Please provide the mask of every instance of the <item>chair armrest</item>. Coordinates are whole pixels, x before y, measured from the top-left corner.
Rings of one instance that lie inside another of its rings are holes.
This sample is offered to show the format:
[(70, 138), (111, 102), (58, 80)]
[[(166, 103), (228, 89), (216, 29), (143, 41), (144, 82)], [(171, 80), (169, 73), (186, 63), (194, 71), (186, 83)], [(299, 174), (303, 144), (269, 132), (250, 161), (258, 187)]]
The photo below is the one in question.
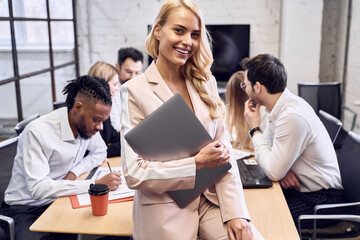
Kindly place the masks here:
[(7, 216), (1, 215), (0, 216), (0, 220), (2, 220), (8, 222), (9, 224), (13, 224), (14, 222), (13, 218)]
[(323, 209), (333, 208), (348, 207), (353, 206), (357, 206), (359, 205), (360, 207), (360, 202), (352, 202), (350, 203), (346, 203), (330, 204), (326, 204), (316, 205), (314, 208), (314, 214), (316, 215), (318, 210)]
[(15, 240), (15, 223), (13, 218), (7, 216), (1, 215), (0, 216), (0, 221), (5, 221), (9, 224), (9, 228), (10, 240)]
[[(300, 236), (300, 239), (302, 239), (301, 228), (301, 221), (304, 220), (337, 220), (350, 221), (360, 223), (360, 216), (356, 215), (349, 215), (343, 214), (339, 214), (337, 215), (300, 215), (298, 218), (298, 232)], [(314, 223), (313, 233), (312, 238), (315, 239), (316, 239), (316, 226)]]
[(357, 113), (348, 107), (344, 105), (343, 104), (342, 109), (349, 111), (352, 115), (353, 116), (352, 119), (351, 124), (350, 131), (354, 131), (353, 130), (355, 126), (357, 117)]

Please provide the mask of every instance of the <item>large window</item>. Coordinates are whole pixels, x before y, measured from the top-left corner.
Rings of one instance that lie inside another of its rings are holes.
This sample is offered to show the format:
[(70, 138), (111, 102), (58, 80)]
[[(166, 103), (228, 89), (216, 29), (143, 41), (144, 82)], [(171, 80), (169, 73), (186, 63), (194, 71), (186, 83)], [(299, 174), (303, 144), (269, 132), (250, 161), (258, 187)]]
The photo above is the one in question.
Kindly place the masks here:
[(51, 111), (53, 102), (63, 100), (61, 91), (67, 80), (73, 79), (79, 75), (78, 70), (78, 59), (76, 37), (76, 27), (75, 0), (0, 0), (0, 107), (0, 119), (15, 118), (19, 121), (35, 113), (43, 114)]

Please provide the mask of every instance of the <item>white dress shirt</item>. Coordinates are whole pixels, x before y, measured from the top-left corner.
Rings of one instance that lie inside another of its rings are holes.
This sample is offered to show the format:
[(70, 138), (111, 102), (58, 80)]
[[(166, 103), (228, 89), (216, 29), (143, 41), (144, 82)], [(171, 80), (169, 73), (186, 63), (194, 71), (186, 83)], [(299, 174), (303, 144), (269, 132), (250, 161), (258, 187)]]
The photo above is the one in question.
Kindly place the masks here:
[[(103, 163), (106, 156), (106, 146), (99, 133), (86, 140), (79, 136), (75, 139), (69, 124), (68, 117), (67, 108), (60, 108), (31, 122), (24, 130), (20, 136), (10, 182), (8, 187), (5, 192), (5, 202), (10, 205), (31, 205), (36, 206), (48, 204), (55, 200), (57, 197), (72, 195), (87, 192), (90, 184), (91, 180), (76, 181), (62, 180), (70, 170), (77, 176), (82, 174)], [(89, 154), (84, 158), (85, 151), (89, 149)]]
[(120, 119), (121, 113), (121, 104), (120, 91), (116, 91), (114, 97), (112, 101), (112, 106), (110, 114), (111, 124), (116, 131), (121, 132), (121, 123)]
[(300, 192), (311, 192), (329, 188), (342, 189), (341, 179), (336, 154), (333, 145), (325, 127), (312, 108), (306, 101), (290, 92), (286, 88), (269, 114), (265, 130), (263, 134), (259, 133), (254, 135), (252, 139), (254, 146), (256, 158), (267, 175), (271, 180), (278, 181), (282, 179), (290, 169), (294, 172), (300, 183)]

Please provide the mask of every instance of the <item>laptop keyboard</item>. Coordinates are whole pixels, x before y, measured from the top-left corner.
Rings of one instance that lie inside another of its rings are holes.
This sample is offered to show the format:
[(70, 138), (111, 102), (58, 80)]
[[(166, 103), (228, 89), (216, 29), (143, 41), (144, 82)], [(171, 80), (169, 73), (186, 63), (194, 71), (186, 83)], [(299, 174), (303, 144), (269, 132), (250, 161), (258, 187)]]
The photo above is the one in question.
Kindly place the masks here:
[(247, 165), (244, 163), (244, 159), (238, 159), (237, 162), (242, 183), (243, 187), (246, 188), (256, 188), (271, 187), (272, 183), (261, 169), (260, 165), (254, 164)]
[[(244, 185), (244, 183), (248, 183), (252, 184), (256, 182), (252, 176), (242, 160), (238, 160), (238, 165), (242, 182)], [(256, 179), (257, 181), (259, 180), (257, 179)]]

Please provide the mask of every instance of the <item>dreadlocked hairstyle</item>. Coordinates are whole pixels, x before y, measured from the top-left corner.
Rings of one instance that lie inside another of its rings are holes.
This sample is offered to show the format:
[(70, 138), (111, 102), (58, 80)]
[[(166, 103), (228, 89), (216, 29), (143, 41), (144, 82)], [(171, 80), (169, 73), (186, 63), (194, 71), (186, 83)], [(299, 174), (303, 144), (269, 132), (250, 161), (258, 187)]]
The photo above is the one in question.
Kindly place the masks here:
[(63, 91), (62, 91), (64, 95), (67, 94), (66, 101), (67, 109), (70, 110), (73, 108), (76, 97), (80, 94), (96, 101), (100, 101), (107, 105), (112, 105), (110, 90), (108, 83), (103, 79), (95, 77), (91, 77), (87, 75), (85, 75), (76, 79), (68, 81), (68, 84), (64, 87)]

